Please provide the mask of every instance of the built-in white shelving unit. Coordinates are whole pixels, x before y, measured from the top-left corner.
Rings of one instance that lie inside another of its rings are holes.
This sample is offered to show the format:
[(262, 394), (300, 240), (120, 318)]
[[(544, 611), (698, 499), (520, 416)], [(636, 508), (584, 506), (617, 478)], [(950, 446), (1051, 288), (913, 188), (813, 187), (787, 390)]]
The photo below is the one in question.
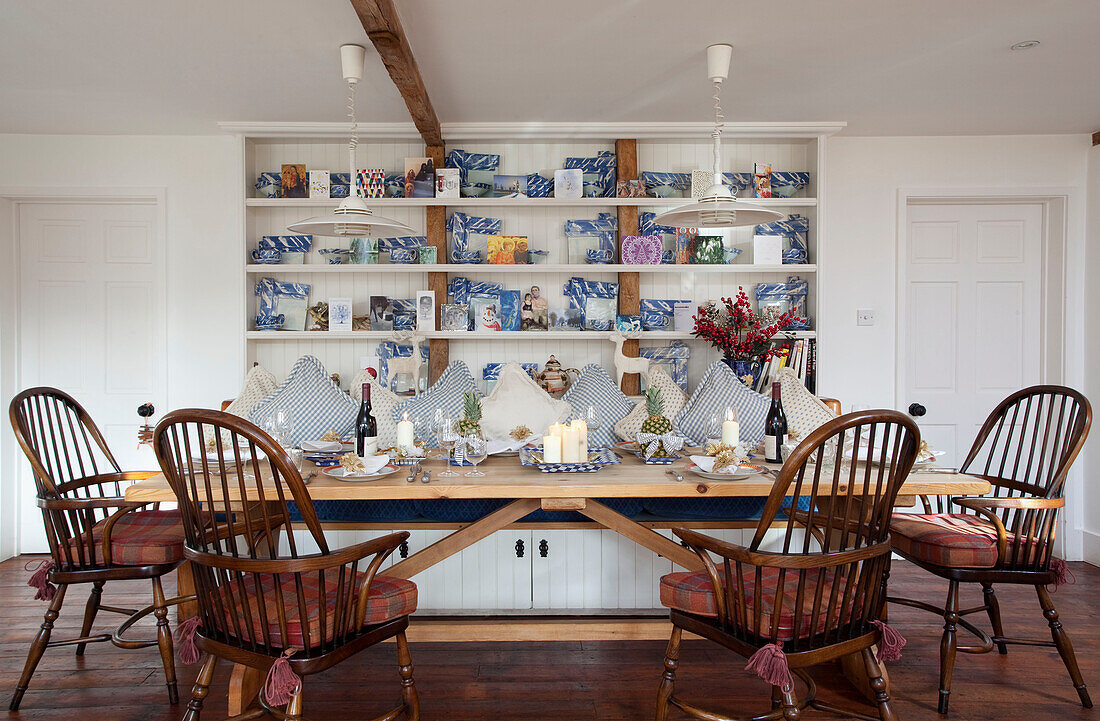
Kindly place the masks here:
[[(232, 124), (223, 127), (239, 136), (241, 144), (243, 225), (241, 247), (247, 364), (257, 361), (282, 378), (300, 355), (313, 354), (343, 378), (350, 378), (364, 360), (376, 360), (377, 344), (392, 337), (389, 332), (254, 331), (253, 318), (258, 307), (252, 289), (262, 276), (310, 284), (310, 304), (333, 297), (352, 297), (355, 315), (366, 315), (370, 295), (411, 298), (427, 287), (428, 272), (492, 280), (511, 290), (539, 285), (551, 308), (567, 306), (561, 287), (572, 276), (612, 281), (617, 273), (640, 273), (640, 298), (705, 300), (733, 296), (741, 286), (751, 295), (755, 283), (783, 281), (793, 274), (809, 282), (808, 312), (814, 323), (821, 312), (818, 291), (827, 230), (823, 205), (824, 138), (840, 129), (842, 124), (728, 124), (723, 138), (723, 167), (732, 172), (750, 171), (756, 161), (770, 162), (775, 170), (810, 171), (812, 183), (794, 198), (755, 199), (751, 202), (808, 217), (810, 265), (754, 265), (752, 255), (752, 227), (732, 230), (728, 242), (743, 251), (732, 265), (569, 265), (563, 227), (565, 219), (594, 219), (597, 213), (635, 205), (642, 212), (656, 212), (691, 202), (684, 198), (496, 198), (420, 199), (388, 198), (369, 201), (371, 206), (425, 234), (425, 208), (436, 206), (502, 219), (502, 234), (528, 236), (530, 248), (550, 250), (549, 263), (526, 265), (327, 265), (317, 249), (347, 247), (347, 240), (317, 237), (304, 265), (256, 265), (247, 261), (261, 236), (288, 234), (287, 225), (340, 203), (338, 199), (274, 199), (259, 197), (252, 184), (261, 172), (278, 171), (283, 163), (304, 163), (308, 169), (347, 172), (347, 126), (339, 124)], [(445, 125), (446, 148), (501, 155), (500, 174), (542, 173), (549, 177), (570, 157), (589, 157), (614, 147), (616, 138), (637, 138), (638, 171), (686, 172), (711, 166), (712, 147), (707, 124), (586, 124), (536, 127), (501, 124)], [(597, 361), (610, 369), (614, 348), (605, 332), (584, 331), (552, 332), (453, 333), (436, 331), (426, 335), (450, 340), (450, 359), (465, 361), (478, 380), (485, 363), (513, 360), (543, 364), (552, 352), (569, 368)], [(405, 157), (423, 157), (425, 147), (406, 125), (361, 125), (356, 167), (402, 171)], [(693, 384), (718, 354), (686, 332), (643, 332), (642, 347), (682, 342), (690, 346), (689, 378)], [(812, 331), (795, 334), (799, 337), (817, 337)]]

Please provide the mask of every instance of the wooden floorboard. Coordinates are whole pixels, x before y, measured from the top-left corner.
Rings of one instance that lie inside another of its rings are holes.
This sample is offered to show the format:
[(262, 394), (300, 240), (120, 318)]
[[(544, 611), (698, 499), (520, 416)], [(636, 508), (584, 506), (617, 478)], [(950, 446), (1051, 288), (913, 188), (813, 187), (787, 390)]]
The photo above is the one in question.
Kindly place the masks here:
[[(664, 643), (647, 641), (564, 641), (545, 643), (410, 643), (424, 721), (517, 721), (551, 719), (616, 721), (651, 719)], [(19, 712), (9, 718), (157, 721), (181, 718), (197, 667), (179, 668), (181, 705), (169, 707), (157, 649), (123, 651), (103, 644), (91, 646), (81, 661), (70, 648), (48, 649)], [(960, 656), (955, 673), (951, 720), (986, 719), (1040, 721), (1047, 719), (1100, 719), (1095, 713), (1081, 709), (1061, 661), (1053, 648), (1010, 647), (1009, 655)], [(375, 716), (397, 702), (399, 686), (394, 645), (377, 646), (327, 673), (307, 680), (304, 693), (307, 717), (329, 721)], [(678, 684), (682, 696), (731, 715), (768, 708), (767, 686), (743, 671), (744, 660), (704, 641), (685, 641)], [(935, 719), (940, 621), (913, 609), (891, 606), (891, 621), (909, 640), (903, 658), (889, 666), (900, 719)], [(0, 563), (0, 687), (6, 705), (45, 607), (25, 584), (24, 558)], [(1086, 681), (1100, 695), (1100, 628), (1096, 618), (1100, 603), (1100, 568), (1071, 563), (1077, 584), (1063, 587), (1053, 596), (1062, 620), (1073, 639)], [(1008, 634), (1049, 639), (1032, 588), (997, 587)], [(894, 564), (892, 593), (942, 602), (947, 585), (902, 562)], [(825, 699), (848, 704), (861, 703), (835, 667), (822, 667), (814, 673)], [(103, 601), (116, 605), (144, 606), (149, 592), (147, 583), (108, 583)], [(78, 632), (86, 591), (73, 587), (57, 625), (59, 635)], [(219, 667), (203, 717), (218, 718), (224, 712), (230, 667), (225, 663)], [(965, 606), (979, 605), (981, 593), (969, 588), (962, 599)], [(103, 616), (97, 630), (108, 630), (115, 617)]]

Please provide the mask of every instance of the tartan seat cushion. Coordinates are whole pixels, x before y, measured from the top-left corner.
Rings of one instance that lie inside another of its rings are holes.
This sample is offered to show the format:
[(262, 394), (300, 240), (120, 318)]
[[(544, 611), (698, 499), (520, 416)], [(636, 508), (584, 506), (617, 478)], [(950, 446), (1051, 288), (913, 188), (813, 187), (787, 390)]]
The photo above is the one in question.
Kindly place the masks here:
[(894, 513), (892, 517), (890, 528), (892, 545), (895, 550), (911, 558), (939, 566), (963, 568), (990, 568), (996, 566), (998, 557), (996, 528), (989, 522), (972, 514), (910, 514)]
[[(675, 572), (662, 577), (660, 583), (660, 599), (663, 606), (694, 615), (717, 618), (717, 608), (713, 586), (707, 571)], [(794, 640), (795, 613), (799, 581), (797, 574), (788, 570), (784, 581), (776, 640), (785, 641)], [(760, 635), (771, 636), (780, 570), (776, 568), (763, 568), (761, 575), (760, 599), (762, 608)], [(809, 636), (811, 613), (819, 579), (818, 571), (808, 571), (805, 579), (799, 639)], [(756, 591), (755, 569), (746, 566), (744, 573), (744, 596), (746, 600), (748, 620), (752, 623), (755, 615)], [(821, 579), (823, 607), (830, 597), (833, 585), (833, 574), (829, 572)], [(830, 620), (821, 612), (813, 633), (820, 633), (826, 630)], [(850, 616), (850, 610), (862, 603), (860, 598), (853, 598), (848, 604), (849, 613), (844, 615), (846, 621)], [(847, 585), (846, 579), (841, 577), (839, 592), (843, 593)], [(719, 573), (724, 585), (724, 574), (720, 569)], [(835, 625), (835, 612), (832, 619)]]
[[(279, 625), (280, 603), (276, 590), (275, 576), (271, 574), (260, 574), (259, 593), (254, 576), (245, 576), (242, 582), (234, 581), (222, 587), (223, 598), (235, 599), (239, 605), (241, 598), (247, 598), (251, 608), (252, 628), (242, 627), (242, 640), (264, 642), (263, 623), (267, 618), (267, 629), (273, 645), (282, 647), (305, 646), (315, 647), (331, 641), (335, 635), (334, 625), (338, 601), (342, 604), (347, 597), (346, 587), (341, 596), (337, 572), (325, 573), (324, 601), (325, 638), (321, 639), (321, 602), (322, 595), (318, 573), (301, 574), (300, 581), (306, 600), (306, 619), (304, 632), (301, 612), (297, 599), (297, 580), (295, 574), (282, 574), (280, 581), (283, 600), (282, 609), (286, 619), (288, 639), (283, 640)], [(384, 623), (413, 613), (417, 606), (417, 587), (412, 581), (376, 574), (371, 584), (363, 627)], [(234, 613), (227, 605), (226, 620), (228, 628), (237, 629)], [(356, 580), (353, 603), (365, 574), (356, 574)], [(264, 613), (255, 605), (257, 597), (263, 600)]]
[[(111, 552), (113, 565), (147, 565), (180, 562), (184, 559), (184, 532), (180, 512), (172, 510), (131, 512), (123, 515), (115, 524), (111, 533)], [(106, 519), (93, 526), (93, 539), (96, 546), (96, 565), (104, 565), (101, 545)], [(86, 536), (70, 540), (72, 559), (79, 564), (80, 555), (75, 546), (86, 541)]]

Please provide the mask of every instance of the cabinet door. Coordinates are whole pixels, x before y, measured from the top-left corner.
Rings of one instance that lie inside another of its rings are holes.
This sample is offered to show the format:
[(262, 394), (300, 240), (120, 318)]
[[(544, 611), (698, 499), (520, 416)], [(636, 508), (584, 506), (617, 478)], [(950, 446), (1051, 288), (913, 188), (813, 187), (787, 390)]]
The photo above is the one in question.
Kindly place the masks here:
[[(531, 532), (524, 530), (504, 530), (492, 535), (416, 575), (412, 579), (418, 586), (419, 608), (439, 610), (514, 610), (531, 608)], [(409, 555), (418, 552), (453, 533), (448, 530), (411, 531), (409, 542)]]
[[(596, 609), (604, 607), (603, 578), (602, 532), (598, 530), (567, 529), (563, 530), (533, 530), (532, 537), (535, 547), (532, 574), (532, 606), (537, 609)], [(546, 556), (542, 555), (542, 541), (546, 542)]]

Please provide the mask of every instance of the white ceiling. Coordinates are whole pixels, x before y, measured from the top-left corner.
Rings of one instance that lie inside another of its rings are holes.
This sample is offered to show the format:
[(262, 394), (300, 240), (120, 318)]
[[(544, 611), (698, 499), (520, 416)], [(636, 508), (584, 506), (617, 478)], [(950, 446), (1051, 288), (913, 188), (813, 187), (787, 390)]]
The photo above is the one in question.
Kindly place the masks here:
[[(733, 71), (723, 94), (729, 121), (848, 121), (847, 135), (969, 134), (1091, 132), (1100, 129), (1100, 3), (1096, 0), (923, 0), (916, 2), (869, 0), (678, 0), (557, 0), (535, 3), (506, 0), (396, 0), (436, 112), (442, 122), (493, 121), (705, 121), (711, 116), (703, 47), (714, 42), (734, 43)], [(344, 101), (337, 46), (346, 42), (368, 43), (348, 0), (38, 0), (0, 0), (0, 133), (218, 133), (216, 121), (341, 121)], [(371, 49), (359, 93), (361, 121), (407, 122), (407, 110)], [(1043, 43), (1031, 51), (1009, 51), (1010, 44), (1032, 38)]]

